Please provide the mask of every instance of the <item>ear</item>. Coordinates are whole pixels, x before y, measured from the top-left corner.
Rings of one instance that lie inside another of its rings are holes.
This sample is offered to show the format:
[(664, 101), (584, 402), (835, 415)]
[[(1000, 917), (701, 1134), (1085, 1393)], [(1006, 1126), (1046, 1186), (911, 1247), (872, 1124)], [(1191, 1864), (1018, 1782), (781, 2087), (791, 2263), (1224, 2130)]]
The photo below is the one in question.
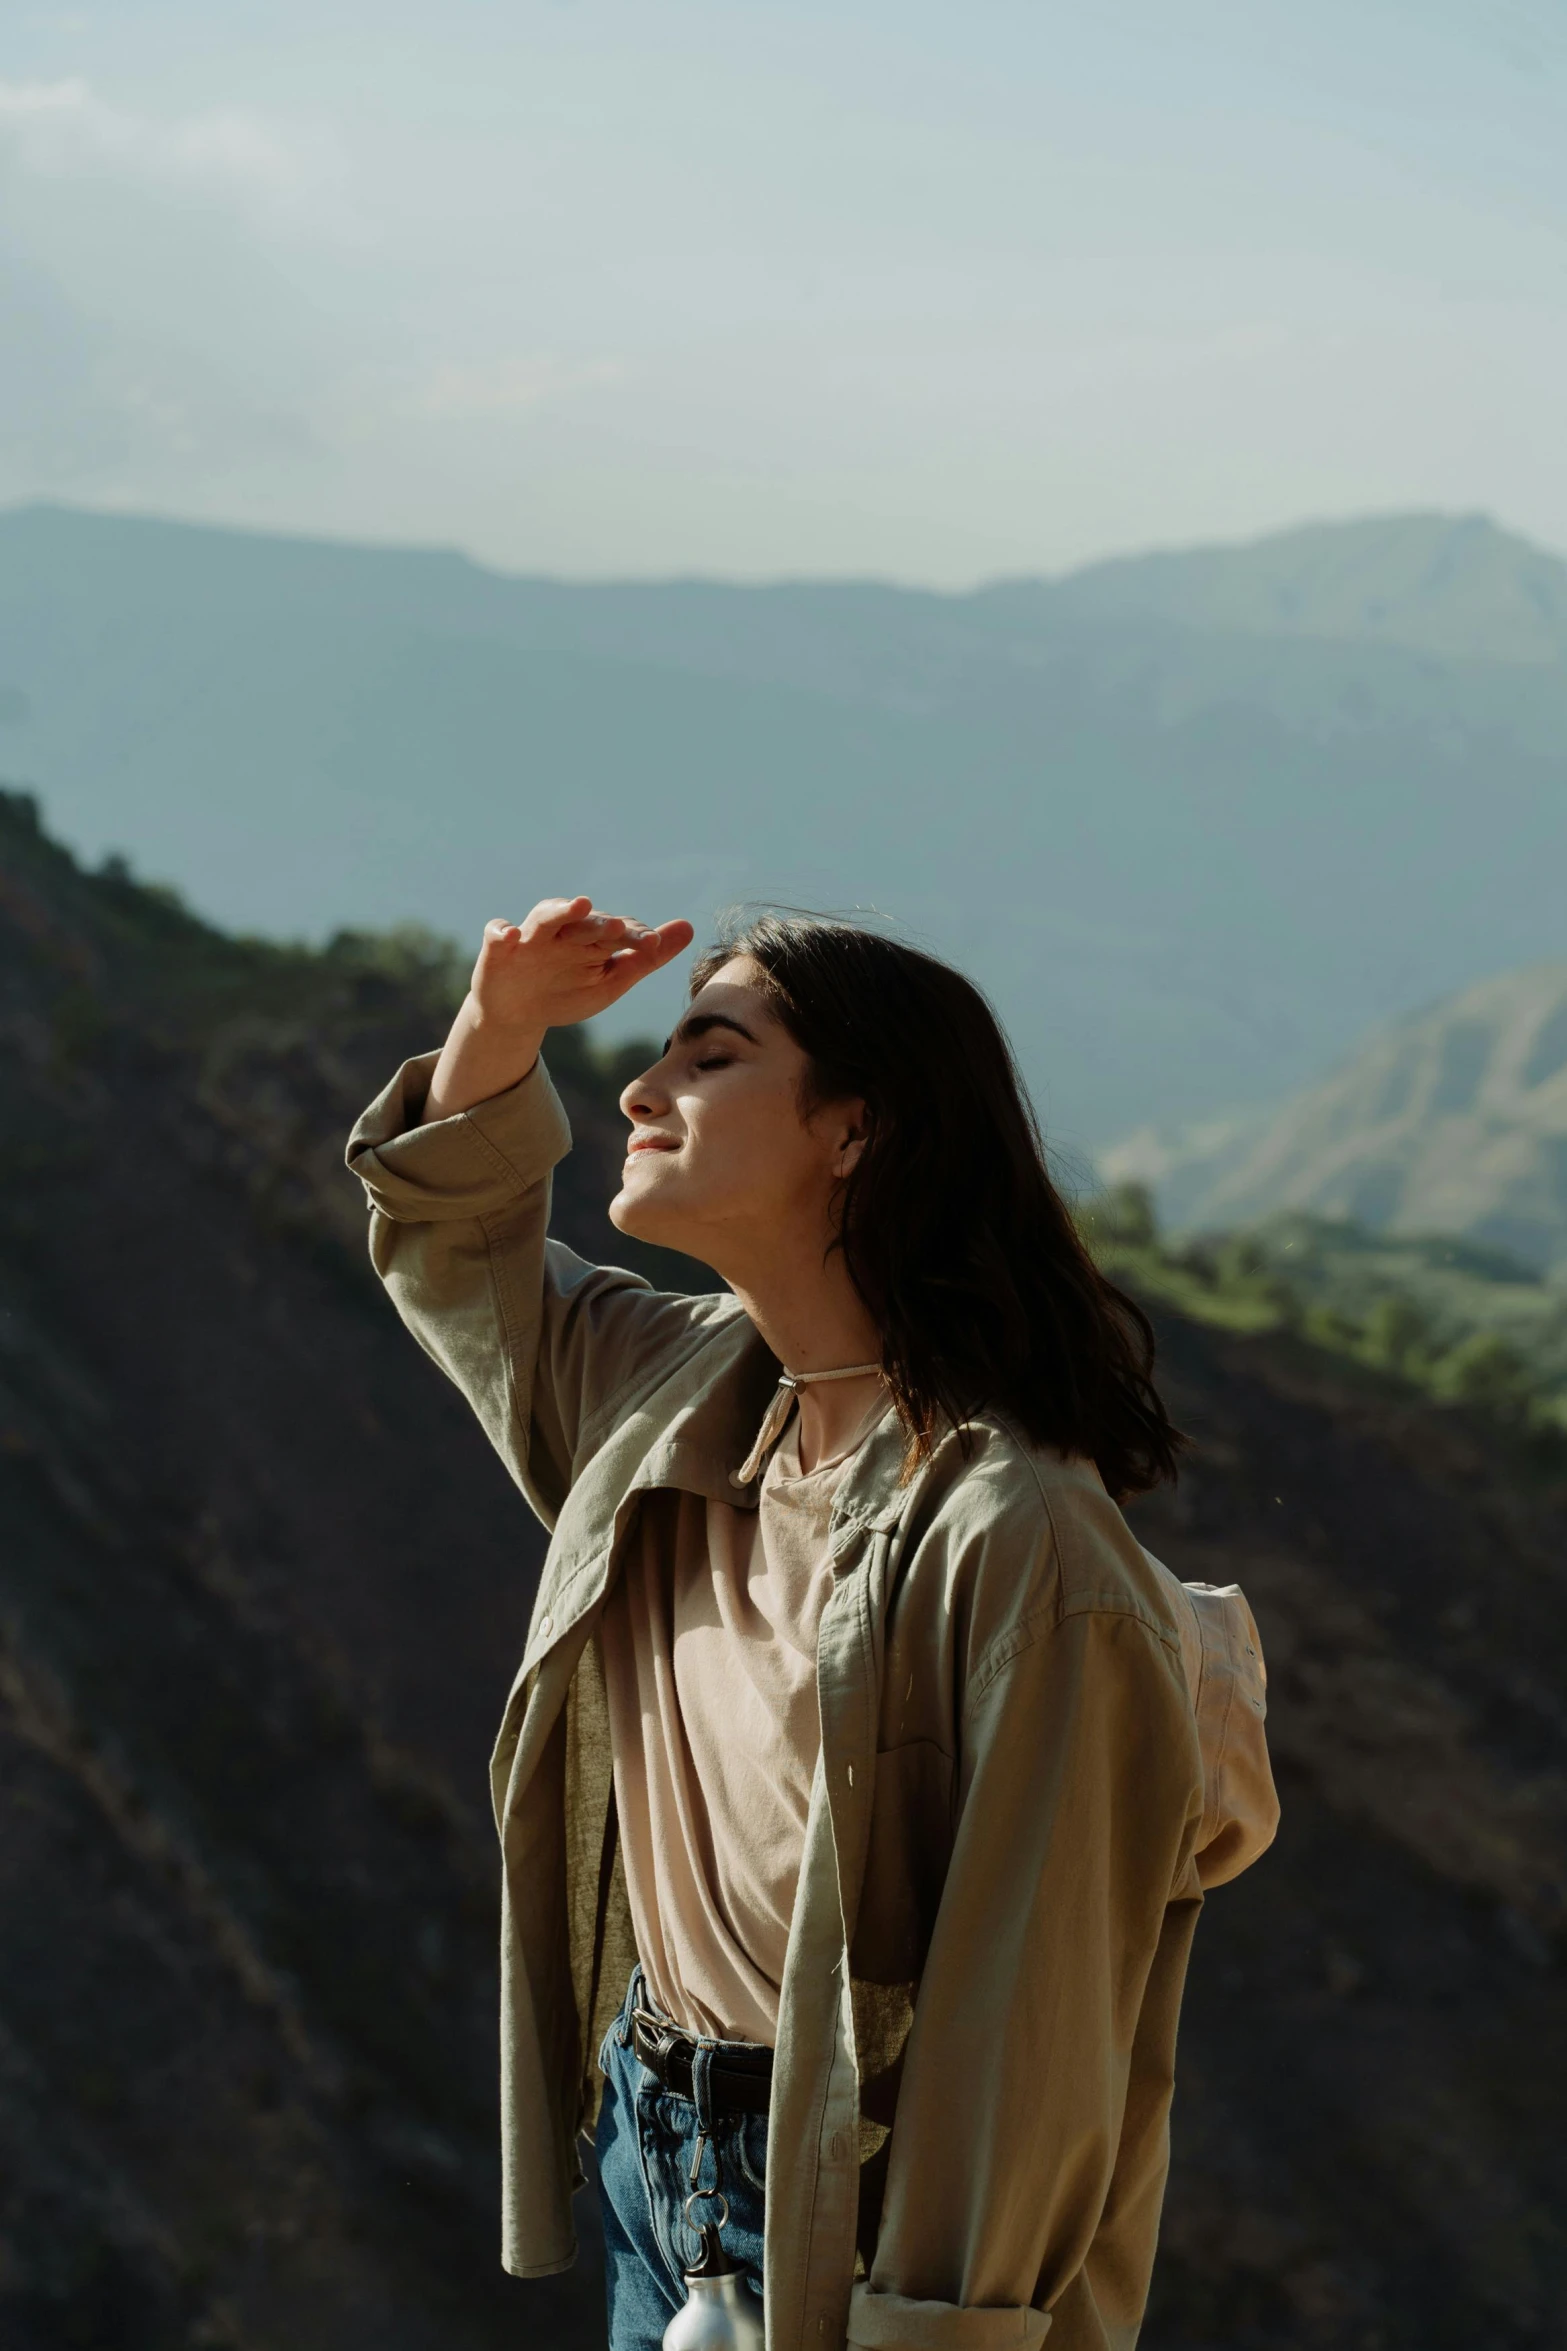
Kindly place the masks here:
[(862, 1156), (869, 1138), (871, 1120), (863, 1101), (852, 1101), (838, 1107), (839, 1121), (833, 1171), (836, 1178), (843, 1180), (851, 1174)]

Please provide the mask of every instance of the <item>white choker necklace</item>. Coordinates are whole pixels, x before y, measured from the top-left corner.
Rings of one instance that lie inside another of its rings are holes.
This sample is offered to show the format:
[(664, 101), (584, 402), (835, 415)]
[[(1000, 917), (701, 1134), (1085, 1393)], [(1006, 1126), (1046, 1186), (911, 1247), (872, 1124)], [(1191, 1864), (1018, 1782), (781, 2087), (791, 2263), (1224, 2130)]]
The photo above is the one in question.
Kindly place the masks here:
[(783, 1371), (752, 1448), (741, 1468), (731, 1474), (731, 1482), (738, 1487), (750, 1484), (756, 1476), (768, 1451), (782, 1432), (797, 1391), (810, 1384), (883, 1374), (883, 1365), (877, 1361), (825, 1370), (806, 1372)]

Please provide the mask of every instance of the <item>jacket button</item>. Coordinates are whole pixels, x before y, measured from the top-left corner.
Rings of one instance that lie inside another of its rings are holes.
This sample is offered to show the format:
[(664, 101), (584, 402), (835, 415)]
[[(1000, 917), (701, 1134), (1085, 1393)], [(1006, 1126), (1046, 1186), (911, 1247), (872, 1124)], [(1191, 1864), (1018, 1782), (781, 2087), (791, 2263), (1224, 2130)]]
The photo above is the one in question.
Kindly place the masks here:
[(547, 1636), (552, 1632), (553, 1620), (551, 1614), (547, 1613), (540, 1620), (540, 1633)]

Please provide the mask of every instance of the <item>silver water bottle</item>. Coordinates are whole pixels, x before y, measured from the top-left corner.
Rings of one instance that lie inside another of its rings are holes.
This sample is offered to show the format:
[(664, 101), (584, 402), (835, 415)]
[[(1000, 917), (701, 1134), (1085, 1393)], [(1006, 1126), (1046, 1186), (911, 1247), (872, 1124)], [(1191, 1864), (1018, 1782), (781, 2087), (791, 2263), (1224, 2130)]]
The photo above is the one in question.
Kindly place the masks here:
[(662, 2337), (663, 2351), (766, 2351), (762, 2310), (741, 2269), (722, 2249), (719, 2223), (700, 2226), (701, 2256), (684, 2274), (689, 2300), (670, 2322)]

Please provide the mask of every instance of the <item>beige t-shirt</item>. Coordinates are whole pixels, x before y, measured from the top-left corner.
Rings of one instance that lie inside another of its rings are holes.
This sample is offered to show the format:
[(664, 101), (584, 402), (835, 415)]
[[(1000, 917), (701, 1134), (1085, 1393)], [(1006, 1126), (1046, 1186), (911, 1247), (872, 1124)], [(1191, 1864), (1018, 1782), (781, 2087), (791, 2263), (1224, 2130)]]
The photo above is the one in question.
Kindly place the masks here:
[(887, 1407), (881, 1396), (846, 1451), (802, 1474), (796, 1413), (767, 1464), (756, 1510), (667, 1489), (648, 1496), (601, 1626), (617, 1804), (631, 1920), (648, 1991), (659, 2008), (692, 2033), (771, 2044), (776, 2036), (780, 1987), (820, 1736), (816, 1680), (818, 1625), (834, 1584), (827, 1535), (834, 1497), (853, 1453)]

